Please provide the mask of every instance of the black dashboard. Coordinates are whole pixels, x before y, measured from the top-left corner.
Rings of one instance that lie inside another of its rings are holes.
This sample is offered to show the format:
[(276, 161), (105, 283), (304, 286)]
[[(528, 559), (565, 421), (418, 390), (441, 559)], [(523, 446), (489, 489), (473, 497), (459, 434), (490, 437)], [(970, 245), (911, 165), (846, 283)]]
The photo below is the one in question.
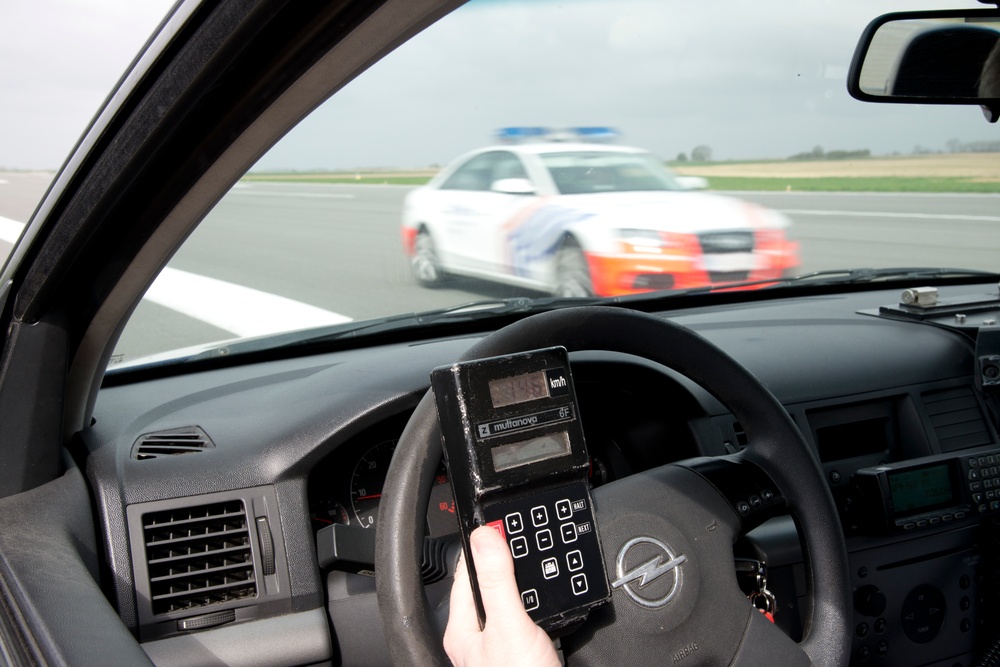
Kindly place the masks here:
[[(214, 651), (233, 651), (232, 633), (272, 637), (289, 661), (306, 663), (331, 653), (335, 664), (383, 664), (387, 661), (371, 571), (361, 562), (375, 529), (387, 464), (434, 368), (458, 359), (480, 336), (461, 336), (248, 364), (105, 387), (99, 394), (93, 426), (80, 435), (71, 453), (89, 481), (103, 532), (102, 584), (105, 594), (157, 664), (192, 664)], [(883, 318), (869, 311), (899, 301), (898, 289), (745, 302), (672, 311), (662, 315), (700, 333), (746, 366), (780, 400), (817, 454), (842, 514), (855, 593), (853, 661), (877, 664), (971, 664), (972, 655), (992, 639), (985, 624), (993, 617), (993, 583), (982, 576), (997, 563), (992, 513), (972, 511), (890, 534), (870, 527), (871, 499), (859, 496), (852, 480), (858, 470), (944, 455), (973, 457), (987, 468), (997, 446), (998, 395), (982, 391), (974, 380), (975, 341), (964, 333), (924, 322)], [(683, 376), (647, 360), (610, 352), (590, 351), (571, 354), (595, 486), (674, 461), (731, 454), (746, 446), (746, 433), (721, 402)], [(800, 549), (792, 518), (777, 515), (739, 542), (736, 553), (768, 561), (770, 586), (778, 600), (776, 623), (795, 638), (801, 631), (800, 603), (807, 594)], [(427, 517), (429, 535), (437, 541), (445, 570), (428, 580), (428, 596), (443, 615), (456, 550), (454, 504), (443, 465), (438, 472)], [(955, 299), (997, 292), (995, 286), (941, 287), (942, 295)], [(331, 526), (339, 528), (340, 554), (317, 556), (318, 543), (330, 539)]]

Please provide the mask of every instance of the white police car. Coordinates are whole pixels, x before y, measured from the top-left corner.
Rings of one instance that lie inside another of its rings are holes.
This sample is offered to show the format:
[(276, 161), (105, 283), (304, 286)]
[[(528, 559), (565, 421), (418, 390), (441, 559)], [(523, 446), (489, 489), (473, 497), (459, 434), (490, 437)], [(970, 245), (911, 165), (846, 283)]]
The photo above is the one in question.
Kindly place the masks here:
[[(406, 198), (403, 215), (403, 242), (418, 281), (430, 287), (453, 275), (486, 279), (567, 296), (611, 295), (780, 278), (799, 266), (798, 245), (785, 237), (790, 221), (780, 213), (734, 198), (690, 190), (652, 154), (640, 149), (603, 143), (532, 141), (544, 134), (541, 130), (513, 128), (500, 132), (503, 139), (526, 139), (530, 142), (487, 147), (464, 155)], [(576, 134), (591, 138), (599, 133), (584, 128)]]

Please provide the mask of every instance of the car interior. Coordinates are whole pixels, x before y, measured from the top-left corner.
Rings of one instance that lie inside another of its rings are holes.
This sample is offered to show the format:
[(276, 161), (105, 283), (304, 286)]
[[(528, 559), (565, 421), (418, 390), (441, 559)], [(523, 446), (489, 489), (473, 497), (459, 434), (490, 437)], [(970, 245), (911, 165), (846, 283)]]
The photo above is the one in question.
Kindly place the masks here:
[[(472, 423), (442, 422), (431, 378), (436, 369), (555, 347), (567, 353), (585, 459), (574, 471), (585, 484), (603, 560), (590, 582), (608, 580), (607, 596), (550, 631), (566, 664), (993, 665), (1000, 655), (1000, 279), (997, 267), (918, 263), (846, 270), (825, 267), (803, 277), (611, 298), (512, 298), (495, 286), (475, 286), (484, 301), (468, 308), (445, 288), (418, 288), (441, 303), (386, 305), (385, 318), (202, 344), (191, 339), (122, 361), (120, 344), (155, 337), (158, 325), (139, 328), (144, 295), (172, 259), (190, 259), (204, 223), (265, 154), (326, 100), (347, 94), (413, 38), (427, 37), (464, 9), (458, 0), (179, 1), (148, 41), (54, 179), (2, 270), (0, 391), (0, 663), (15, 665), (448, 665), (441, 641), (464, 533), (455, 502), (459, 476), (477, 477), (443, 448), (443, 436)], [(857, 107), (904, 114), (914, 105), (958, 105), (977, 129), (1000, 109), (1000, 100), (929, 84), (919, 75), (876, 89), (865, 56), (888, 21), (998, 22), (1000, 10), (971, 2), (938, 14), (901, 14), (889, 18), (871, 8), (853, 62), (837, 83)], [(647, 586), (639, 561), (625, 557), (635, 539), (646, 539), (674, 563)], [(515, 472), (550, 455), (513, 449)], [(533, 3), (477, 0), (472, 5), (520, 10)], [(360, 280), (311, 286), (318, 291), (352, 291)], [(363, 299), (378, 305), (383, 295), (357, 288)], [(404, 107), (389, 89), (378, 104)], [(992, 248), (997, 232), (968, 243)], [(555, 2), (568, 14), (591, 5)], [(403, 255), (395, 245), (370, 256)], [(683, 13), (679, 2), (654, 9)], [(386, 268), (391, 287), (404, 281)]]

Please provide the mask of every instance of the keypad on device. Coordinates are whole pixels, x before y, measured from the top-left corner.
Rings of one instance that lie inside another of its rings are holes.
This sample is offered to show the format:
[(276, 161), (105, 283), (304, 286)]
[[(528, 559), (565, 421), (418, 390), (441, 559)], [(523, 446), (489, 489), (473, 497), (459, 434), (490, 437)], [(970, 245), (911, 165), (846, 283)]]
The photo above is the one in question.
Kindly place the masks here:
[(525, 609), (537, 621), (607, 597), (609, 590), (597, 534), (593, 527), (594, 517), (587, 488), (584, 483), (574, 483), (515, 500), (487, 505), (483, 510), (489, 524), (505, 537), (514, 559), (516, 575)]

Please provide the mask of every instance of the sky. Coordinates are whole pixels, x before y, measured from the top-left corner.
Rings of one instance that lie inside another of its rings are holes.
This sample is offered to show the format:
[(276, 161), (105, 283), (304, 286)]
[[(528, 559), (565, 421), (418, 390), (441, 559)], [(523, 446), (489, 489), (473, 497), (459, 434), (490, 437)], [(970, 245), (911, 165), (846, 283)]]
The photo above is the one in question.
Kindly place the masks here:
[[(856, 41), (867, 22), (879, 13), (906, 8), (979, 7), (970, 0), (796, 0), (790, 3), (776, 0), (689, 2), (679, 10), (663, 0), (479, 0), (443, 20), (377, 64), (316, 111), (259, 162), (256, 170), (403, 168), (444, 164), (463, 152), (491, 143), (491, 132), (502, 126), (612, 125), (621, 132), (621, 143), (644, 147), (669, 160), (700, 145), (710, 145), (714, 159), (737, 160), (784, 157), (820, 146), (826, 150), (870, 149), (874, 154), (909, 153), (918, 147), (943, 150), (949, 140), (1000, 140), (999, 126), (986, 124), (978, 108), (863, 104), (848, 97), (844, 81)], [(0, 4), (0, 168), (57, 169), (120, 76), (172, 3), (166, 0), (8, 0)]]
[(0, 4), (0, 168), (33, 169), (56, 169), (61, 165), (116, 83), (172, 5), (174, 0), (3, 0)]

